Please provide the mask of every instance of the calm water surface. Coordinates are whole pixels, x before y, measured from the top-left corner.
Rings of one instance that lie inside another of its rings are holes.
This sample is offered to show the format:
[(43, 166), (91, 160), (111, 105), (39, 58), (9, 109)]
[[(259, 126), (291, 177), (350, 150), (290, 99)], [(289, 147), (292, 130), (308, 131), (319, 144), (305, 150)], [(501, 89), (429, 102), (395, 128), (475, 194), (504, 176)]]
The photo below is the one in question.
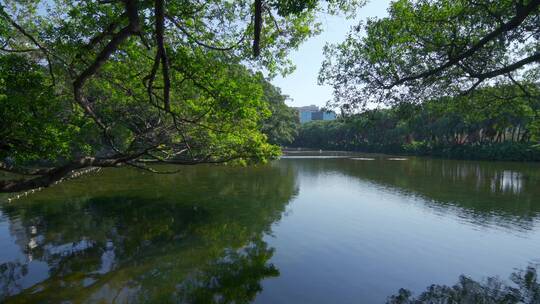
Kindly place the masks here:
[(187, 167), (176, 175), (155, 175), (126, 168), (106, 170), (78, 178), (8, 203), (0, 196), (0, 302), (13, 303), (149, 303), (384, 303), (388, 297), (404, 287), (418, 294), (431, 284), (454, 284), (461, 274), (480, 280), (489, 276), (507, 277), (515, 270), (540, 263), (540, 163), (473, 162), (411, 158), (405, 159), (366, 155), (326, 157), (307, 157), (294, 154), (266, 166), (239, 168), (209, 166)]

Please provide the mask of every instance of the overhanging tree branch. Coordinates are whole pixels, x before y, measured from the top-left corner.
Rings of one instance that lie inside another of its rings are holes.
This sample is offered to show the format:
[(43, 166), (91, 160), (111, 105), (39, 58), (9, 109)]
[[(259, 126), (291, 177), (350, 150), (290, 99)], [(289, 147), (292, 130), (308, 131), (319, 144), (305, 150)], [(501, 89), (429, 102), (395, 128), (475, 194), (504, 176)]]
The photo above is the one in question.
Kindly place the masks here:
[[(463, 52), (451, 58), (445, 63), (435, 68), (425, 71), (421, 73), (405, 77), (397, 80), (388, 85), (384, 85), (384, 89), (391, 89), (394, 87), (408, 82), (433, 76), (443, 71), (448, 68), (458, 64), (463, 60), (472, 56), (482, 48), (492, 41), (494, 40), (504, 33), (508, 32), (520, 26), (527, 18), (531, 14), (540, 7), (540, 0), (532, 0), (526, 5), (518, 5), (516, 9), (516, 15), (509, 20), (498, 27), (494, 30), (483, 37), (479, 41)], [(534, 60), (520, 65), (518, 64), (510, 66), (508, 67), (514, 67), (514, 70), (526, 64), (534, 61)]]
[(75, 170), (87, 167), (114, 167), (137, 158), (146, 153), (147, 149), (143, 152), (124, 156), (120, 156), (108, 158), (101, 158), (87, 157), (72, 161), (64, 165), (52, 169), (48, 169), (44, 171), (36, 177), (28, 179), (8, 180), (0, 181), (0, 193), (4, 192), (18, 192), (43, 187), (47, 187), (56, 182), (61, 180), (72, 171)]
[(163, 92), (164, 106), (167, 111), (170, 111), (170, 88), (171, 84), (170, 79), (169, 65), (169, 61), (164, 43), (164, 29), (165, 23), (164, 4), (164, 0), (155, 0), (155, 16), (156, 22), (155, 26), (156, 34), (156, 41), (158, 49), (158, 55), (155, 56), (161, 60), (162, 72), (163, 79), (164, 85)]

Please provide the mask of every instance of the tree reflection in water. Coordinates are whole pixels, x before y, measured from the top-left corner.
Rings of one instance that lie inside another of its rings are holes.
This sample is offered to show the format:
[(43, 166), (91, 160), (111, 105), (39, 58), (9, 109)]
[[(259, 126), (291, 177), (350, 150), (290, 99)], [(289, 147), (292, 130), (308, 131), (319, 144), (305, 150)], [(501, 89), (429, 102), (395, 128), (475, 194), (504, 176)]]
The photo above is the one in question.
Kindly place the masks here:
[(11, 236), (20, 249), (22, 259), (4, 261), (0, 266), (0, 303), (60, 303), (64, 301), (79, 303), (250, 303), (262, 289), (261, 282), (264, 278), (279, 276), (279, 270), (269, 261), (275, 251), (262, 239), (270, 230), (272, 224), (280, 219), (289, 201), (298, 192), (294, 172), (288, 169), (267, 166), (255, 169), (229, 168), (221, 170), (198, 168), (177, 176), (152, 176), (126, 170), (104, 172), (101, 178), (112, 182), (106, 185), (98, 180), (87, 179), (84, 192), (75, 184), (49, 189), (31, 200), (1, 206), (0, 210), (7, 219)]
[(258, 292), (263, 291), (260, 282), (263, 278), (280, 276), (277, 268), (272, 264), (267, 263), (273, 254), (273, 249), (269, 249), (264, 241), (257, 241), (250, 244), (242, 250), (238, 251), (229, 251), (225, 256), (220, 259), (210, 262), (206, 271), (199, 271), (193, 277), (186, 280), (178, 287), (178, 291), (176, 297), (186, 303), (250, 303)]
[(537, 271), (537, 266), (529, 266), (527, 269), (513, 273), (510, 279), (513, 284), (509, 285), (498, 278), (489, 278), (482, 282), (479, 282), (465, 276), (461, 276), (458, 283), (453, 286), (439, 285), (431, 285), (417, 297), (413, 296), (411, 291), (404, 289), (400, 289), (398, 294), (392, 296), (388, 299), (387, 304), (519, 304), (536, 304), (540, 303), (540, 283)]

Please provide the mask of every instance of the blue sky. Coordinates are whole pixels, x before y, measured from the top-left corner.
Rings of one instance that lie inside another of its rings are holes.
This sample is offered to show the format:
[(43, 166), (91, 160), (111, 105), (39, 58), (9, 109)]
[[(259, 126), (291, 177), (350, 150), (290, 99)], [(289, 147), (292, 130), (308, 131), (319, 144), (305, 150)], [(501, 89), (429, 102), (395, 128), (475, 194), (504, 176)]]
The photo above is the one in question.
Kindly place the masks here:
[(296, 51), (291, 53), (290, 57), (296, 65), (296, 71), (284, 78), (279, 76), (272, 81), (273, 84), (281, 88), (283, 94), (289, 95), (292, 100), (286, 101), (289, 106), (302, 106), (314, 104), (320, 106), (324, 106), (328, 100), (332, 98), (331, 88), (327, 86), (319, 86), (317, 83), (317, 77), (322, 62), (324, 58), (322, 50), (326, 42), (334, 43), (343, 41), (351, 26), (368, 17), (382, 17), (386, 16), (386, 11), (391, 0), (370, 0), (367, 5), (361, 8), (354, 20), (348, 20), (343, 17), (335, 16), (322, 16), (321, 19), (323, 31), (320, 35), (312, 38), (306, 42)]

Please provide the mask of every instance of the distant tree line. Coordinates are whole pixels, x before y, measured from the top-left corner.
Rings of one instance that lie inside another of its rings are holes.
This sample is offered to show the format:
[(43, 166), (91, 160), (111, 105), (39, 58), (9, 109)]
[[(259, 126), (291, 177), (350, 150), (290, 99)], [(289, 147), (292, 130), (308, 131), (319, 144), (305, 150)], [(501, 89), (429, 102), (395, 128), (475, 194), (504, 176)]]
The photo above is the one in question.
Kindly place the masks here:
[(319, 121), (307, 123), (301, 126), (292, 146), (314, 148), (389, 153), (404, 153), (441, 156), (456, 158), (516, 160), (540, 160), (540, 88), (532, 83), (525, 88), (514, 85), (506, 85), (484, 88), (465, 96), (439, 98), (418, 104), (412, 103), (402, 103), (389, 108), (368, 110), (357, 114), (345, 115), (334, 121)]

